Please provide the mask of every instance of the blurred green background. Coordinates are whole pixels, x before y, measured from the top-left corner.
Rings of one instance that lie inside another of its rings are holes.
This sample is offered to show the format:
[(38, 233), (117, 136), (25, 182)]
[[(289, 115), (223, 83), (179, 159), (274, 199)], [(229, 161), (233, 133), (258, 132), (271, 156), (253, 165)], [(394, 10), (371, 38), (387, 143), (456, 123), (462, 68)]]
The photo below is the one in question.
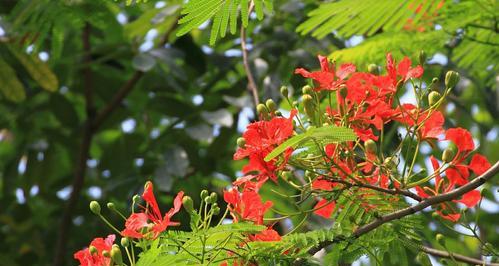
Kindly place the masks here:
[[(252, 99), (247, 86), (247, 76), (243, 66), (239, 25), (236, 33), (217, 39), (216, 45), (210, 45), (210, 21), (202, 22), (184, 36), (176, 36), (183, 1), (150, 1), (127, 5), (124, 1), (99, 0), (2, 0), (0, 5), (0, 260), (2, 265), (48, 265), (58, 258), (58, 265), (73, 265), (72, 254), (96, 236), (106, 235), (110, 231), (87, 210), (89, 200), (112, 201), (122, 210), (129, 208), (132, 196), (140, 192), (145, 180), (153, 180), (159, 190), (159, 201), (165, 211), (179, 189), (194, 197), (204, 188), (220, 192), (236, 177), (244, 162), (232, 160), (236, 139), (248, 123), (254, 120)], [(270, 98), (280, 103), (279, 87), (287, 84), (297, 95), (306, 81), (292, 73), (296, 67), (317, 68), (316, 54), (326, 54), (340, 62), (354, 62), (361, 71), (372, 63), (384, 66), (385, 53), (391, 51), (399, 61), (406, 54), (418, 63), (419, 50), (425, 50), (428, 58), (424, 78), (428, 83), (434, 76), (442, 79), (448, 69), (455, 69), (463, 77), (444, 108), (448, 128), (457, 125), (471, 130), (482, 153), (492, 162), (499, 160), (499, 129), (498, 58), (498, 7), (496, 1), (364, 1), (346, 0), (331, 2), (296, 0), (284, 1), (274, 0), (272, 9), (267, 5), (262, 20), (251, 14), (247, 34), (250, 66), (255, 77), (261, 101)], [(499, 247), (499, 215), (497, 179), (478, 212), (481, 234), (490, 242)], [(449, 235), (452, 250), (470, 255), (477, 254), (478, 243), (430, 220), (428, 214), (428, 240), (436, 229)], [(64, 215), (69, 222), (66, 228), (60, 226)], [(123, 222), (111, 214), (110, 218), (116, 225)], [(187, 221), (187, 215), (181, 213), (176, 220)], [(276, 205), (286, 205), (281, 198), (275, 198)], [(410, 93), (400, 92), (404, 99), (411, 99)], [(422, 152), (429, 155), (433, 150), (428, 146)], [(82, 189), (72, 194), (73, 184)], [(418, 168), (428, 164), (422, 157)], [(61, 251), (56, 255), (57, 242)]]

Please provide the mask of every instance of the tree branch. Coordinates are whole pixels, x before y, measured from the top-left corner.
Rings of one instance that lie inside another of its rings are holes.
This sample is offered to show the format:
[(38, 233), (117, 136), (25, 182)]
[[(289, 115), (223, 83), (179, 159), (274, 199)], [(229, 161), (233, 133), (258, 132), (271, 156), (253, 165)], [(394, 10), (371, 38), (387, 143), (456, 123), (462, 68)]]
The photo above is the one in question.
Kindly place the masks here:
[(83, 133), (77, 160), (75, 168), (71, 194), (61, 219), (58, 238), (57, 238), (54, 262), (54, 266), (59, 266), (64, 264), (64, 258), (66, 254), (66, 249), (68, 237), (72, 216), (72, 211), (77, 205), (80, 193), (83, 187), (84, 179), (86, 172), (86, 166), (91, 144), (93, 133), (91, 122), (93, 118), (94, 114), (93, 95), (91, 71), (90, 67), (91, 59), (90, 33), (91, 29), (90, 24), (86, 23), (82, 34), (82, 38), (84, 53), (83, 62), (86, 67), (82, 70), (84, 92), (87, 117), (83, 127)]
[(445, 258), (449, 258), (453, 259), (457, 261), (464, 262), (470, 264), (476, 265), (495, 266), (499, 266), (499, 263), (488, 263), (484, 261), (470, 257), (455, 253), (449, 253), (449, 252), (436, 249), (424, 246), (420, 246), (420, 250), (428, 254), (438, 257)]
[[(411, 215), (424, 209), (427, 207), (449, 201), (456, 199), (468, 192), (480, 186), (492, 178), (499, 173), (499, 162), (497, 162), (481, 176), (479, 176), (467, 184), (447, 193), (442, 194), (428, 198), (417, 204), (383, 216), (368, 224), (361, 226), (351, 234), (353, 238), (357, 238), (364, 234), (365, 234), (392, 220), (400, 219), (406, 216)], [(309, 250), (309, 254), (314, 254), (324, 248), (338, 241), (326, 241)]]
[[(259, 102), (258, 89), (251, 71), (248, 59), (248, 50), (246, 44), (246, 32), (245, 28), (242, 24), (240, 29), (241, 33), (240, 40), (241, 38), (241, 45), (243, 60), (243, 65), (247, 76), (248, 82), (248, 88), (252, 94), (255, 106), (255, 109)], [(254, 4), (251, 0), (248, 13), (251, 13), (254, 7)]]

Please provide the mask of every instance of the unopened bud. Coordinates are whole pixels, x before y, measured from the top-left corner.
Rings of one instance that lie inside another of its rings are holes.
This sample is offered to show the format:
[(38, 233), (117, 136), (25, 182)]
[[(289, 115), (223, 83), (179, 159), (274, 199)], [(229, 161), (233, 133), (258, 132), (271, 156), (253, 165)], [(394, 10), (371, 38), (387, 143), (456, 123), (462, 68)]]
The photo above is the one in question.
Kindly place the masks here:
[(454, 71), (449, 71), (446, 73), (445, 80), (445, 84), (446, 88), (452, 88), (456, 86), (456, 85), (459, 81), (460, 77), (459, 73), (458, 73)]
[(377, 150), (377, 146), (376, 144), (373, 140), (369, 139), (370, 140), (365, 141), (364, 146), (366, 150), (367, 153), (372, 154), (376, 154)]
[(416, 258), (416, 260), (420, 265), (425, 266), (431, 266), (432, 264), (427, 254), (423, 252), (419, 252)]
[(218, 215), (219, 214), (221, 209), (218, 207), (214, 208), (213, 209), (213, 213), (214, 215)]
[(214, 203), (217, 202), (217, 197), (218, 195), (214, 192), (213, 191), (210, 195), (210, 203)]
[(239, 137), (237, 140), (237, 146), (241, 148), (245, 148), (244, 147), (246, 143), (246, 140), (242, 137)]
[(433, 212), (432, 214), (432, 218), (434, 219), (438, 219), (440, 216), (437, 212)]
[(368, 72), (374, 75), (379, 75), (379, 67), (375, 64), (371, 64), (369, 65), (368, 66)]
[(429, 93), (428, 98), (429, 105), (432, 106), (436, 104), (440, 99), (441, 98), (441, 94), (440, 93), (436, 91), (433, 91)]
[(103, 252), (102, 250), (102, 255), (107, 258), (110, 258), (111, 257), (111, 253), (110, 255), (109, 251), (105, 250)]
[(313, 92), (313, 88), (311, 86), (307, 85), (306, 85), (302, 87), (302, 93), (305, 94), (312, 94)]
[(135, 203), (139, 201), (140, 200), (140, 196), (138, 195), (134, 195), (132, 198), (132, 202)]
[(203, 199), (207, 197), (209, 193), (208, 192), (207, 190), (202, 190), (200, 194), (201, 199)]
[(278, 110), (274, 112), (274, 115), (280, 117), (282, 117), (282, 113)]
[(304, 94), (303, 96), (302, 94), (302, 100), (304, 107), (305, 112), (309, 117), (312, 120), (315, 115), (315, 106), (314, 101), (312, 96), (308, 94)]
[(264, 116), (268, 116), (268, 112), (267, 107), (263, 104), (258, 104), (257, 107), (257, 113), (260, 115)]
[(288, 98), (289, 96), (289, 91), (287, 86), (283, 86), (280, 88), (280, 92), (281, 94), (284, 98)]
[(445, 246), (445, 239), (444, 235), (440, 234), (438, 234), (437, 233), (436, 238), (437, 241), (440, 245)]
[(97, 214), (95, 215), (100, 215), (101, 211), (101, 207), (99, 203), (96, 201), (91, 201), (89, 205), (89, 207), (92, 213)]
[(211, 204), (211, 197), (207, 196), (204, 198), (204, 202), (209, 204), (210, 202)]
[(426, 57), (427, 58), (425, 51), (424, 53), (424, 50), (421, 50), (419, 54), (419, 63), (420, 65), (424, 65), (426, 61)]
[(188, 196), (184, 196), (182, 199), (182, 204), (184, 208), (185, 208), (188, 213), (192, 213), (194, 210), (193, 202), (192, 198)]
[(123, 264), (121, 251), (118, 245), (114, 244), (111, 249), (111, 250), (110, 254), (113, 262), (118, 265), (122, 265)]
[(111, 202), (108, 202), (107, 204), (107, 208), (113, 211), (117, 210), (116, 209), (115, 204)]
[(90, 247), (89, 245), (89, 252), (91, 255), (95, 255), (98, 254), (98, 251), (96, 247), (91, 245)]
[(276, 111), (277, 110), (277, 106), (275, 102), (271, 99), (268, 99), (265, 104), (269, 111), (270, 112), (272, 113)]
[(124, 247), (128, 247), (129, 246), (129, 242), (128, 238), (124, 237), (120, 239), (122, 240), (120, 241), (122, 246)]
[(488, 195), (488, 189), (487, 188), (483, 188), (480, 192), (480, 194), (483, 198), (487, 193)]
[(442, 155), (442, 161), (448, 163), (452, 161), (455, 155), (455, 153), (451, 150), (453, 149), (448, 148), (446, 149), (445, 149)]

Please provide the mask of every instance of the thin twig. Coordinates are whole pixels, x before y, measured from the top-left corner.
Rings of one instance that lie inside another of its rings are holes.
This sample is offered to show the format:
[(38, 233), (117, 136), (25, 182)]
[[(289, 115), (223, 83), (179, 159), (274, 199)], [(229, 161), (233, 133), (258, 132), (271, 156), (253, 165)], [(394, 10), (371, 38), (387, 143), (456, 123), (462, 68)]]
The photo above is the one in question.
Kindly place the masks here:
[[(413, 206), (408, 207), (391, 213), (380, 217), (374, 221), (360, 227), (352, 233), (352, 238), (357, 238), (375, 229), (384, 224), (393, 220), (400, 219), (406, 216), (411, 215), (424, 209), (427, 207), (450, 201), (458, 198), (464, 194), (480, 186), (499, 173), (499, 162), (497, 162), (481, 176), (479, 176), (467, 184), (456, 189), (450, 192), (431, 197)], [(324, 248), (338, 241), (332, 240), (334, 241), (326, 241), (309, 250), (309, 254), (314, 254)]]
[[(246, 43), (246, 32), (245, 28), (242, 24), (241, 27), (241, 38), (240, 36), (241, 42), (241, 46), (243, 59), (243, 63), (245, 71), (247, 76), (248, 82), (248, 88), (250, 91), (254, 100), (255, 108), (259, 103), (258, 89), (251, 71), (248, 59), (248, 51)], [(251, 13), (254, 7), (254, 5), (253, 1), (251, 1), (249, 7), (249, 14)]]
[(424, 246), (420, 246), (420, 250), (426, 253), (437, 257), (446, 258), (451, 258), (457, 261), (464, 262), (470, 264), (476, 265), (495, 266), (499, 266), (499, 263), (490, 263), (474, 258), (455, 253), (449, 253), (449, 252), (436, 249)]

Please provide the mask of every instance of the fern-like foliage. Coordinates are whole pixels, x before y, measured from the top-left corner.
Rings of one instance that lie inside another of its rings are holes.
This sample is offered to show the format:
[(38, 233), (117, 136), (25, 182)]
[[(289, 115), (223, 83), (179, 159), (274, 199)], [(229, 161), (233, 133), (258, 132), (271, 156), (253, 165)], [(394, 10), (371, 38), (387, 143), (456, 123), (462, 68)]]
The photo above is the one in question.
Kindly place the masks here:
[(177, 32), (177, 36), (181, 36), (200, 26), (208, 20), (213, 19), (211, 30), (210, 43), (211, 45), (215, 44), (218, 36), (225, 37), (228, 28), (231, 34), (235, 34), (237, 30), (237, 24), (239, 13), (241, 14), (242, 27), (247, 27), (249, 21), (250, 9), (253, 5), (258, 19), (262, 20), (264, 16), (264, 5), (267, 10), (272, 11), (273, 9), (273, 0), (189, 0), (183, 7), (181, 14), (184, 15), (178, 22), (181, 26)]

